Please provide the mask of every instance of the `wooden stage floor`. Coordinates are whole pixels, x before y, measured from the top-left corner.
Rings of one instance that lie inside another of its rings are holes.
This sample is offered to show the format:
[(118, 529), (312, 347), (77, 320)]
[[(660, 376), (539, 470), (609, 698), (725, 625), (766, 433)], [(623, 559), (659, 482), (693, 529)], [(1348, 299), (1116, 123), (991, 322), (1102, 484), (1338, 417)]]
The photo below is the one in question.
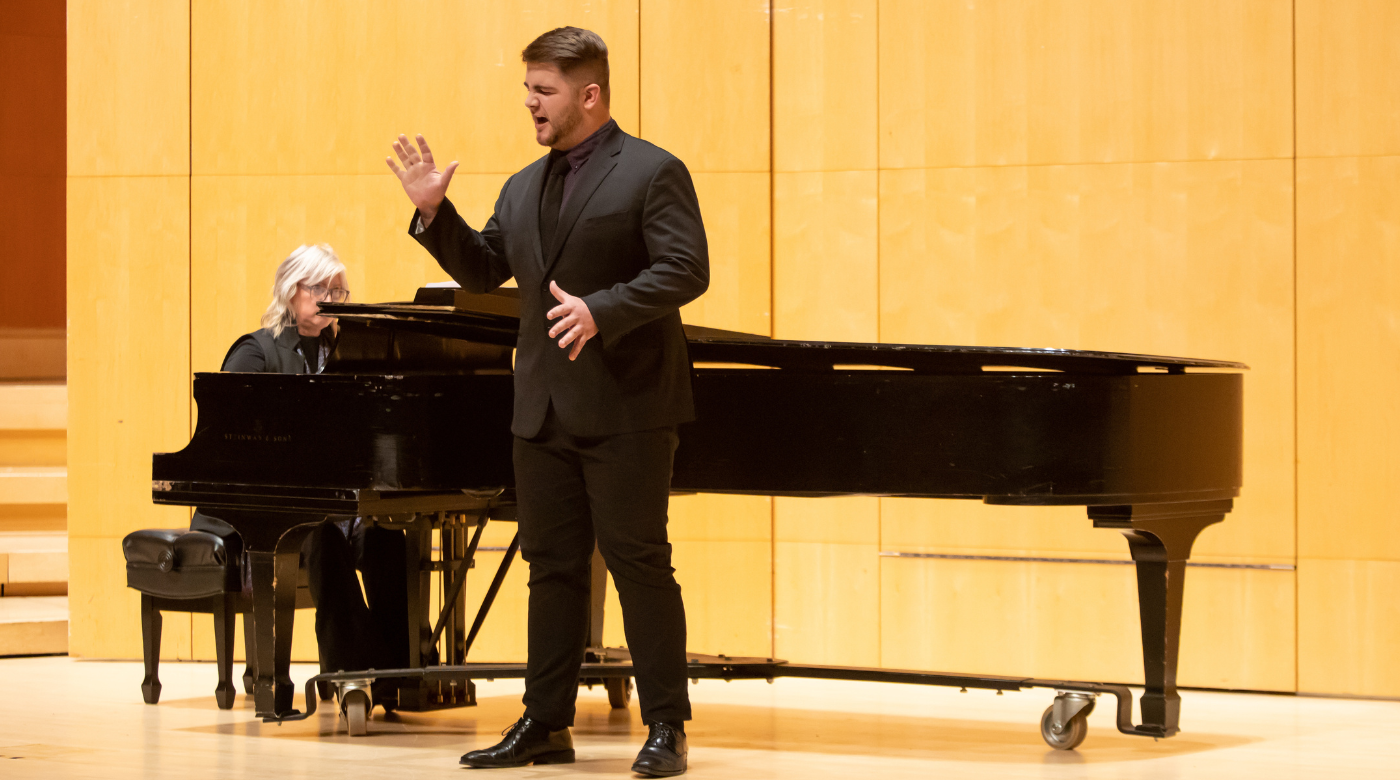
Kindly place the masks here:
[[(761, 779), (865, 778), (1227, 778), (1400, 778), (1400, 702), (1187, 691), (1183, 696), (1183, 733), (1162, 742), (1120, 735), (1112, 726), (1110, 698), (1090, 718), (1090, 736), (1077, 752), (1052, 752), (1038, 736), (1038, 719), (1053, 696), (1048, 690), (996, 695), (990, 692), (846, 682), (780, 680), (776, 683), (703, 681), (691, 688), (696, 718), (690, 725), (690, 777)], [(0, 658), (0, 687), (6, 700), (0, 715), (0, 778), (177, 778), (266, 777), (309, 778), (465, 777), (456, 760), (468, 749), (489, 745), (521, 713), (519, 680), (479, 684), (479, 707), (428, 714), (376, 715), (367, 737), (349, 738), (337, 724), (334, 707), (323, 708), (311, 720), (280, 725), (259, 723), (243, 696), (230, 712), (217, 710), (212, 694), (216, 676), (211, 663), (163, 664), (161, 704), (147, 707), (140, 697), (141, 665), (136, 663), (81, 661), (64, 657)], [(574, 735), (579, 761), (576, 765), (473, 771), (473, 778), (625, 777), (645, 731), (636, 710), (611, 712), (601, 688), (582, 692)], [(293, 678), (303, 683), (314, 669), (303, 664), (293, 668)]]

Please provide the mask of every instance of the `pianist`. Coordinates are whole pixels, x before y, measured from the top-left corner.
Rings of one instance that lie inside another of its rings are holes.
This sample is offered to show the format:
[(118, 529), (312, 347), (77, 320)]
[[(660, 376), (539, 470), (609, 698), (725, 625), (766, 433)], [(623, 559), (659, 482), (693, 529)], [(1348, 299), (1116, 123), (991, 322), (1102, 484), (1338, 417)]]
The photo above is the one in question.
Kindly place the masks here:
[[(364, 525), (358, 518), (343, 518), (322, 524), (307, 539), (302, 551), (308, 572), (310, 591), (316, 607), (315, 625), (322, 672), (406, 666), (407, 628), (403, 533)], [(236, 339), (223, 361), (222, 371), (303, 374), (320, 373), (333, 346), (337, 327), (334, 320), (318, 313), (321, 301), (342, 302), (349, 298), (344, 267), (330, 245), (299, 246), (276, 268), (271, 301), (262, 318), (262, 329)], [(228, 536), (234, 530), (222, 521), (196, 511), (190, 528)], [(357, 567), (363, 572), (366, 601), (355, 573)]]
[(404, 169), (387, 159), (416, 208), (409, 231), (465, 290), (482, 294), (515, 277), (521, 298), (512, 429), (522, 555), (530, 565), (525, 713), (499, 744), (461, 757), (469, 767), (498, 767), (574, 761), (571, 727), (588, 629), (589, 565), (595, 541), (618, 588), (641, 706), (650, 734), (631, 769), (647, 776), (673, 776), (687, 771), (684, 721), (689, 720), (684, 609), (667, 538), (667, 502), (678, 424), (693, 419), (689, 358), (678, 310), (708, 287), (708, 251), (697, 198), (686, 166), (666, 151), (626, 133), (610, 118), (607, 49), (600, 37), (568, 26), (544, 33), (524, 50), (526, 98), (536, 141), (552, 151), (506, 181), (491, 217), (479, 231), (468, 226), (445, 195), (456, 162), (438, 170), (422, 135), (415, 146), (403, 135), (393, 147)]

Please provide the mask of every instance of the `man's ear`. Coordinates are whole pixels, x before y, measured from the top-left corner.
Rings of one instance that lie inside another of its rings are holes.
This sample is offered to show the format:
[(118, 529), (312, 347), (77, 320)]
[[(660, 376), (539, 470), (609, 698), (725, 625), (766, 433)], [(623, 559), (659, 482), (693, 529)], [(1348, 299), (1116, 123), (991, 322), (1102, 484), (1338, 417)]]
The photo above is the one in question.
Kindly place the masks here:
[(583, 93), (584, 98), (583, 103), (584, 108), (591, 109), (597, 106), (601, 100), (601, 90), (600, 86), (594, 83), (590, 83), (584, 88)]

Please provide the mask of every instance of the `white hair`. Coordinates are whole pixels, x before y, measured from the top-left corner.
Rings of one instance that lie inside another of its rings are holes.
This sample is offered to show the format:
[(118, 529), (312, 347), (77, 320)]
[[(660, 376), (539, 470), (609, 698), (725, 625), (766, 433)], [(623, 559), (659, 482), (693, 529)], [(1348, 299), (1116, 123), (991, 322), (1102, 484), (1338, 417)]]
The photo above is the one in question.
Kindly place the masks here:
[(324, 283), (345, 272), (345, 267), (339, 260), (334, 250), (327, 244), (303, 245), (294, 250), (276, 269), (272, 290), (272, 300), (262, 317), (261, 326), (271, 329), (273, 337), (278, 336), (288, 326), (295, 324), (295, 316), (291, 309), (291, 301), (299, 283), (310, 285)]

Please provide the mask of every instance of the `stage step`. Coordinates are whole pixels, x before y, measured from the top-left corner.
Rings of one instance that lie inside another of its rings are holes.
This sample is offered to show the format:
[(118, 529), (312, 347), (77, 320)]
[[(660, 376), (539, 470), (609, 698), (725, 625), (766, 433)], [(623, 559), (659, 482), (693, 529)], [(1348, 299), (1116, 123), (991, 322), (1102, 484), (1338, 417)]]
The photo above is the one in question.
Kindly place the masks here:
[(67, 389), (63, 382), (0, 383), (0, 656), (66, 653), (68, 644), (67, 582), (69, 565), (66, 526), (67, 479), (66, 461)]
[(23, 430), (66, 430), (68, 405), (66, 383), (6, 383), (0, 382), (0, 430), (12, 431)]
[(64, 383), (24, 383), (0, 382), (0, 533), (15, 531), (38, 531), (61, 532), (66, 530), (66, 506), (67, 492), (66, 455), (67, 389)]
[(57, 381), (61, 384), (66, 377), (66, 329), (0, 328), (0, 380), (11, 381)]
[(0, 598), (0, 656), (54, 654), (66, 654), (68, 646), (68, 604), (66, 596)]
[(0, 466), (0, 505), (35, 504), (67, 504), (67, 466)]
[(0, 534), (0, 597), (6, 598), (28, 596), (62, 596), (67, 594), (68, 566), (67, 535), (62, 533), (6, 532)]

